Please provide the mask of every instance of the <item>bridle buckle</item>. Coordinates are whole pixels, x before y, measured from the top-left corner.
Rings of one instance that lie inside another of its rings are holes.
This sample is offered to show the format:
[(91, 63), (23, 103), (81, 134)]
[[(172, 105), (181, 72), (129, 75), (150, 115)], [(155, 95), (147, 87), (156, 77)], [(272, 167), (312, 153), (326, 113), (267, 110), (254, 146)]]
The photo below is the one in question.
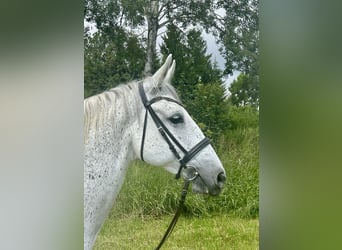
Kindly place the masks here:
[(184, 167), (184, 169), (188, 169), (192, 168), (193, 170), (193, 175), (189, 177), (184, 174), (185, 175), (185, 179), (188, 181), (194, 181), (199, 175), (199, 173), (195, 167), (191, 166), (186, 166), (188, 167)]

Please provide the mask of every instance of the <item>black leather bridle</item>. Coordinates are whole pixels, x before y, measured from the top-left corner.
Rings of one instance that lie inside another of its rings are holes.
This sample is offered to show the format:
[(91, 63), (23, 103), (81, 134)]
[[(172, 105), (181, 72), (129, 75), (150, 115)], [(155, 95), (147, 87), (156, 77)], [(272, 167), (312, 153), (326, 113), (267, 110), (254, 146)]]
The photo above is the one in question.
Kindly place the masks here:
[[(188, 189), (190, 182), (194, 180), (200, 176), (196, 168), (192, 166), (185, 165), (196, 155), (203, 149), (210, 144), (210, 140), (206, 137), (203, 139), (192, 148), (189, 151), (185, 149), (177, 139), (173, 135), (166, 126), (161, 120), (153, 109), (152, 104), (162, 100), (173, 102), (183, 107), (181, 103), (171, 98), (161, 96), (155, 97), (148, 101), (143, 85), (142, 80), (139, 84), (139, 93), (143, 104), (146, 110), (144, 121), (143, 133), (140, 152), (141, 160), (145, 161), (144, 160), (143, 153), (145, 140), (148, 112), (153, 120), (161, 135), (164, 139), (168, 145), (171, 151), (180, 163), (180, 166), (176, 175), (176, 179), (179, 179), (181, 174), (182, 169), (191, 168), (193, 169), (193, 176), (189, 177), (189, 176), (184, 179), (184, 186), (182, 190), (181, 196), (178, 208), (171, 222), (159, 244), (156, 248), (156, 250), (159, 250), (168, 237), (172, 232), (177, 222), (183, 208)], [(182, 158), (176, 149), (175, 145), (183, 152), (184, 156)]]
[[(210, 144), (210, 140), (206, 137), (203, 139), (192, 148), (188, 152), (181, 144), (169, 130), (166, 126), (161, 120), (153, 109), (152, 104), (162, 100), (164, 100), (175, 103), (181, 106), (184, 106), (179, 102), (169, 97), (159, 96), (155, 97), (148, 101), (143, 85), (142, 80), (139, 84), (139, 93), (143, 104), (146, 109), (141, 146), (140, 152), (141, 160), (145, 161), (144, 160), (143, 154), (147, 123), (147, 117), (149, 113), (153, 120), (161, 135), (164, 139), (168, 145), (171, 151), (180, 163), (180, 166), (176, 175), (176, 179), (180, 178), (181, 172), (183, 168), (185, 169), (187, 168), (186, 164), (194, 157), (203, 149)], [(184, 156), (182, 158), (176, 149), (175, 145), (183, 152)]]

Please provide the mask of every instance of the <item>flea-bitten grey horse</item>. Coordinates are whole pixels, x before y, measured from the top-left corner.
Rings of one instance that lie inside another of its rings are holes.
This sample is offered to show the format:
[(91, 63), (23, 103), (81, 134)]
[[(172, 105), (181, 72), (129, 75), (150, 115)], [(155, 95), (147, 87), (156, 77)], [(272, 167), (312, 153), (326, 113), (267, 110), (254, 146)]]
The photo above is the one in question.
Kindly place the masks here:
[[(192, 185), (192, 191), (199, 193), (208, 193), (212, 195), (218, 195), (223, 187), (225, 179), (225, 171), (220, 160), (211, 145), (204, 139), (205, 137), (200, 129), (181, 104), (179, 98), (171, 84), (175, 68), (175, 62), (170, 54), (164, 64), (154, 75), (139, 82), (132, 82), (114, 88), (84, 100), (84, 134), (85, 148), (84, 171), (84, 250), (92, 249), (97, 234), (114, 203), (116, 197), (123, 183), (126, 171), (130, 161), (139, 158), (150, 164), (157, 166), (162, 166), (171, 173), (180, 173), (184, 177), (190, 175), (189, 171), (195, 170), (201, 178), (194, 178)], [(157, 117), (170, 134), (162, 135), (156, 124)], [(183, 163), (180, 169), (180, 162), (187, 157), (186, 167)], [(146, 111), (148, 106), (152, 109), (155, 117), (151, 113)], [(170, 142), (171, 148), (175, 139), (178, 143), (170, 151)], [(191, 151), (191, 158), (186, 154), (187, 150)], [(156, 100), (150, 104), (147, 100)], [(174, 140), (169, 140), (172, 136)]]

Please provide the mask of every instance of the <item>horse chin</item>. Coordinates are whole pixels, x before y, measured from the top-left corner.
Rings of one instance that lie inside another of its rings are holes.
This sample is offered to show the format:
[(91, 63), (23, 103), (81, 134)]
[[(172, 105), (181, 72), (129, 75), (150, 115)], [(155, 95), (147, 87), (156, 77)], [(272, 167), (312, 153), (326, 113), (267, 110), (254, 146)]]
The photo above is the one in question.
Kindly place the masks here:
[(216, 196), (221, 192), (221, 189), (217, 188), (209, 188), (201, 181), (195, 180), (192, 184), (192, 192), (198, 194), (203, 194), (207, 195)]
[(192, 188), (192, 192), (198, 194), (209, 194), (209, 189), (205, 186), (200, 186), (193, 183)]

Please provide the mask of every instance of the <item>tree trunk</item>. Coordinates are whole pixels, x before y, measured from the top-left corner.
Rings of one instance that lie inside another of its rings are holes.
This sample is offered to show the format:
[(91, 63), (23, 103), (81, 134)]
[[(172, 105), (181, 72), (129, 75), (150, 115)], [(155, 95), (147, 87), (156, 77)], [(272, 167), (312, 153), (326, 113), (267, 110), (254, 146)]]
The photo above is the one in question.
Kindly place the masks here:
[(152, 75), (153, 65), (153, 60), (155, 59), (156, 51), (156, 45), (158, 30), (158, 17), (159, 5), (159, 1), (151, 1), (150, 5), (147, 10), (146, 15), (148, 27), (147, 49), (145, 66), (144, 71), (144, 75), (147, 76)]

